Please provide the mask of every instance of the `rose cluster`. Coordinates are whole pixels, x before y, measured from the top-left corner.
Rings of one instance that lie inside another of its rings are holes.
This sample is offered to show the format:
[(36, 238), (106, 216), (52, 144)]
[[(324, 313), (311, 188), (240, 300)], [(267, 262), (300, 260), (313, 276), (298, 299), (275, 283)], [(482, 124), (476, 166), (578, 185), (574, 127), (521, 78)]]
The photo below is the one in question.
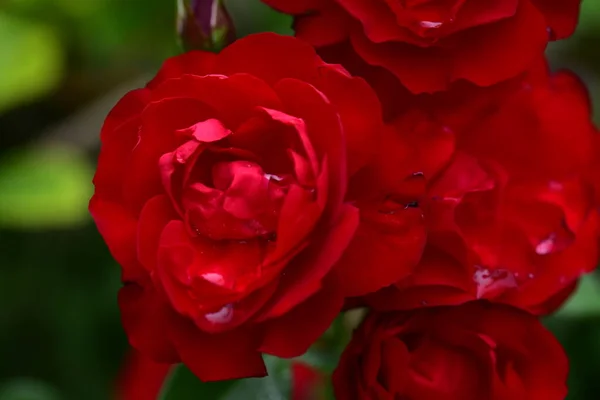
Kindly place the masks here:
[(90, 210), (100, 232), (123, 271), (119, 301), (123, 324), (133, 348), (156, 362), (185, 364), (204, 382), (266, 375), (262, 354), (288, 358), (303, 355), (343, 310), (361, 306), (370, 309), (342, 356), (333, 377), (337, 399), (475, 399), (565, 399), (568, 364), (561, 347), (537, 319), (556, 310), (574, 290), (580, 277), (598, 265), (600, 184), (596, 154), (600, 146), (599, 134), (591, 121), (591, 107), (586, 88), (571, 71), (552, 71), (543, 55), (547, 42), (568, 37), (576, 28), (579, 0), (262, 0), (275, 9), (294, 16), (296, 38), (267, 33), (240, 38), (217, 54), (195, 50), (167, 60), (151, 83), (123, 97), (107, 117), (101, 133), (102, 146)]

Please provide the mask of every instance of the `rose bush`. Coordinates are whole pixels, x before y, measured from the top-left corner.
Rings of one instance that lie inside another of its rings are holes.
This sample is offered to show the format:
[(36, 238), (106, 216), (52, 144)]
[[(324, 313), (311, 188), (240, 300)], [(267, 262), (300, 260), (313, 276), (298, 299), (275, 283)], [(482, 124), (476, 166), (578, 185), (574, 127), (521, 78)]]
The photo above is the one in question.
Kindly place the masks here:
[(537, 314), (548, 314), (561, 304), (574, 288), (579, 277), (598, 266), (598, 240), (599, 234), (597, 178), (589, 173), (597, 158), (594, 145), (599, 136), (591, 121), (591, 110), (586, 90), (579, 80), (569, 72), (549, 73), (546, 65), (539, 65), (509, 90), (481, 90), (463, 101), (455, 102), (445, 95), (415, 99), (413, 108), (396, 116), (384, 133), (382, 150), (373, 174), (383, 186), (394, 183), (395, 172), (418, 166), (427, 180), (426, 194), (421, 200), (428, 229), (427, 247), (419, 265), (410, 277), (367, 297), (367, 303), (380, 310), (407, 309), (429, 305), (449, 305), (484, 298), (517, 306)]
[(262, 0), (276, 9), (296, 16), (295, 29), (298, 37), (329, 53), (330, 49), (342, 45), (345, 50), (356, 54), (370, 65), (380, 66), (390, 71), (413, 93), (444, 91), (455, 81), (464, 80), (483, 86), (488, 86), (513, 77), (526, 70), (536, 58), (542, 55), (549, 40), (563, 39), (573, 33), (578, 19), (580, 0), (499, 0), (488, 2), (471, 0)]
[(563, 400), (567, 393), (566, 382), (568, 370), (568, 361), (558, 341), (531, 315), (511, 307), (481, 302), (472, 302), (460, 306), (432, 308), (408, 312), (371, 314), (355, 332), (352, 340), (344, 352), (333, 376), (336, 398), (347, 400), (386, 400), (390, 399), (423, 400), (445, 399), (452, 400), (505, 400), (516, 399)]
[(383, 128), (380, 105), (372, 89), (360, 78), (354, 78), (339, 66), (325, 64), (310, 46), (290, 37), (262, 33), (239, 40), (219, 53), (191, 52), (168, 60), (147, 87), (128, 93), (108, 115), (101, 133), (102, 145), (90, 211), (114, 258), (121, 264), (123, 285), (119, 297), (123, 323), (133, 347), (158, 362), (183, 362), (204, 381), (265, 375), (262, 352), (284, 357), (299, 356), (322, 334), (339, 312), (345, 297), (365, 295), (408, 275), (420, 258), (426, 240), (421, 210), (415, 204), (410, 172), (405, 179), (398, 175), (394, 187), (366, 186), (363, 172), (377, 153)]

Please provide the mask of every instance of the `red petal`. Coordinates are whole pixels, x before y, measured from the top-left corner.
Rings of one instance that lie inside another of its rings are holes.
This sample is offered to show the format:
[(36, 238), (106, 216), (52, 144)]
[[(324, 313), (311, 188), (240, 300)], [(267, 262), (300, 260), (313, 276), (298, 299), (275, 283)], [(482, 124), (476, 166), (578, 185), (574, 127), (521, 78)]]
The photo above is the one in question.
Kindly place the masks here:
[(534, 5), (545, 17), (548, 25), (552, 31), (552, 40), (556, 40), (563, 39), (570, 36), (574, 32), (577, 25), (580, 10), (581, 0), (566, 0), (562, 1), (542, 0), (531, 0)]
[(283, 13), (295, 15), (296, 14), (301, 14), (318, 9), (322, 3), (322, 0), (296, 0), (292, 1), (286, 0), (262, 0), (262, 2), (270, 6)]
[(325, 286), (322, 290), (284, 315), (266, 323), (264, 337), (260, 347), (260, 351), (280, 357), (288, 358), (302, 355), (327, 329), (341, 310), (343, 303), (343, 297), (331, 286)]
[(336, 281), (346, 297), (354, 297), (368, 294), (392, 284), (409, 275), (417, 264), (421, 256), (426, 240), (426, 233), (421, 211), (417, 209), (403, 209), (394, 214), (386, 214), (380, 213), (376, 210), (361, 210), (361, 222), (357, 232), (342, 258), (336, 266)]
[(306, 125), (308, 139), (314, 147), (320, 162), (326, 156), (329, 169), (327, 178), (328, 183), (326, 215), (336, 216), (336, 212), (345, 195), (347, 183), (347, 170), (344, 131), (337, 110), (323, 94), (313, 86), (295, 79), (284, 79), (274, 87), (289, 113), (302, 119)]
[(273, 297), (272, 306), (261, 319), (277, 317), (287, 312), (293, 307), (313, 294), (322, 287), (322, 280), (332, 269), (350, 243), (358, 224), (358, 210), (351, 206), (345, 206), (340, 219), (337, 224), (330, 227), (322, 234), (317, 234), (311, 238), (311, 246), (294, 258), (285, 268), (281, 276), (278, 291)]
[(146, 85), (152, 90), (169, 79), (178, 78), (183, 75), (187, 74), (203, 76), (214, 73), (215, 65), (217, 56), (213, 53), (204, 51), (191, 51), (168, 59), (164, 62), (156, 76)]
[(179, 359), (171, 343), (168, 332), (169, 328), (170, 310), (150, 284), (143, 286), (131, 283), (124, 286), (119, 292), (119, 306), (121, 310), (121, 319), (128, 336), (130, 344), (142, 353), (158, 362), (171, 363), (178, 363)]
[(169, 323), (172, 338), (183, 363), (201, 380), (205, 382), (267, 376), (267, 372), (261, 354), (256, 350), (260, 340), (257, 332), (250, 330), (238, 330), (215, 334), (208, 334), (198, 330), (191, 322), (179, 317), (171, 319)]
[(328, 66), (320, 68), (321, 78), (318, 87), (325, 95), (338, 112), (342, 122), (346, 144), (348, 172), (349, 177), (364, 166), (376, 156), (376, 151), (380, 143), (383, 129), (383, 123), (380, 103), (375, 93), (363, 79), (350, 76)]
[(147, 273), (138, 260), (136, 250), (136, 244), (137, 222), (133, 216), (119, 204), (105, 201), (97, 196), (93, 196), (90, 202), (89, 209), (99, 231), (106, 243), (112, 255), (122, 268), (122, 281), (136, 281), (147, 277)]
[(344, 41), (347, 37), (352, 21), (348, 15), (333, 2), (324, 2), (318, 13), (312, 13), (299, 17), (295, 19), (294, 28), (296, 37), (316, 47), (333, 44)]
[(147, 271), (155, 271), (157, 262), (159, 240), (163, 230), (170, 221), (178, 218), (178, 217), (169, 199), (164, 195), (159, 195), (149, 200), (144, 206), (141, 212), (137, 229), (137, 250), (138, 258)]
[(228, 46), (218, 55), (217, 72), (227, 75), (238, 73), (246, 73), (259, 78), (272, 85), (283, 78), (292, 78), (304, 81), (311, 82), (317, 77), (317, 67), (323, 63), (310, 45), (293, 37), (279, 35), (272, 33), (261, 33), (248, 36), (237, 41)]
[(172, 368), (172, 364), (157, 363), (153, 361), (137, 351), (132, 350), (128, 355), (119, 377), (117, 397), (118, 400), (156, 400)]

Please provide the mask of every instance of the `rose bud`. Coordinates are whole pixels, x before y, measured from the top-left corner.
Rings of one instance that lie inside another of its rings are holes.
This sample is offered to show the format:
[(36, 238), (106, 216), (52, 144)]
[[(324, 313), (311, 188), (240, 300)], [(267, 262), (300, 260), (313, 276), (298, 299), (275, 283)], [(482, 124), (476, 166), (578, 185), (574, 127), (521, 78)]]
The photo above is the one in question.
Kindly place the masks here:
[(132, 346), (157, 362), (183, 362), (204, 381), (265, 375), (261, 352), (283, 357), (298, 357), (325, 331), (342, 308), (344, 297), (365, 295), (408, 276), (420, 258), (426, 240), (421, 210), (413, 200), (422, 193), (413, 188), (411, 176), (399, 175), (395, 185), (383, 188), (363, 173), (377, 156), (383, 125), (378, 99), (363, 79), (350, 76), (341, 66), (325, 64), (310, 46), (295, 38), (261, 33), (240, 39), (219, 53), (191, 52), (168, 60), (147, 87), (130, 92), (110, 112), (101, 131), (102, 146), (90, 210), (100, 232), (122, 269), (123, 286), (119, 296), (122, 320)]
[(424, 400), (444, 399), (451, 400), (507, 400), (516, 399), (563, 400), (567, 393), (566, 383), (568, 371), (568, 360), (558, 341), (531, 315), (515, 308), (483, 302), (474, 302), (455, 307), (442, 307), (417, 310), (412, 312), (372, 313), (355, 332), (353, 338), (343, 353), (333, 377), (336, 398), (347, 400), (386, 400), (391, 399)]
[(178, 32), (183, 46), (185, 50), (199, 50), (218, 51), (235, 40), (235, 29), (232, 21), (222, 0), (177, 0), (177, 22)]

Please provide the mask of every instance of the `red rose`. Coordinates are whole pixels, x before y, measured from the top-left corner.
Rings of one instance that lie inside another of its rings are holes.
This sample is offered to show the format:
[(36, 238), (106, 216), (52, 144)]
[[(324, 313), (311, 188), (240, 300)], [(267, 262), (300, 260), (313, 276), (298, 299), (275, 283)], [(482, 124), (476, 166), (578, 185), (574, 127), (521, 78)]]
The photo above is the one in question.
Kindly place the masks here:
[(357, 330), (341, 358), (333, 377), (336, 398), (347, 400), (386, 400), (390, 399), (423, 400), (509, 400), (514, 399), (547, 400), (563, 400), (567, 393), (566, 382), (568, 371), (568, 361), (559, 343), (533, 316), (510, 307), (479, 302), (473, 302), (461, 306), (424, 309), (417, 311), (370, 315)]
[(420, 258), (425, 238), (420, 209), (405, 207), (404, 201), (411, 202), (400, 176), (396, 188), (365, 187), (360, 173), (375, 155), (382, 127), (379, 102), (364, 80), (352, 77), (339, 66), (324, 64), (311, 47), (294, 38), (263, 34), (241, 39), (218, 54), (193, 52), (168, 60), (148, 87), (128, 93), (109, 114), (102, 130), (102, 149), (94, 182), (96, 189), (90, 205), (91, 213), (112, 254), (122, 267), (124, 286), (119, 295), (123, 323), (133, 346), (156, 361), (183, 362), (203, 381), (265, 375), (261, 352), (284, 357), (298, 356), (323, 333), (340, 310), (344, 297), (364, 295), (406, 277)]
[(591, 121), (591, 112), (586, 90), (575, 76), (565, 71), (549, 77), (546, 69), (536, 70), (515, 90), (505, 93), (482, 91), (468, 101), (455, 104), (432, 97), (397, 118), (385, 132), (378, 168), (374, 174), (386, 185), (395, 181), (394, 171), (418, 164), (427, 180), (427, 195), (422, 199), (428, 231), (428, 243), (422, 261), (411, 276), (368, 297), (368, 303), (378, 309), (409, 309), (426, 305), (449, 305), (482, 298), (507, 303), (541, 314), (551, 312), (563, 302), (581, 275), (591, 271), (598, 265), (597, 239), (599, 234), (598, 202), (588, 175), (595, 157), (593, 144), (598, 135)]
[(297, 36), (320, 48), (325, 48), (349, 41), (352, 50), (369, 64), (383, 67), (393, 73), (411, 92), (418, 93), (445, 90), (455, 81), (464, 80), (483, 86), (488, 86), (515, 76), (527, 69), (535, 59), (543, 53), (548, 41), (567, 37), (574, 31), (578, 17), (580, 0), (498, 0), (492, 1), (462, 0), (262, 0), (276, 9), (297, 16), (295, 26)]

